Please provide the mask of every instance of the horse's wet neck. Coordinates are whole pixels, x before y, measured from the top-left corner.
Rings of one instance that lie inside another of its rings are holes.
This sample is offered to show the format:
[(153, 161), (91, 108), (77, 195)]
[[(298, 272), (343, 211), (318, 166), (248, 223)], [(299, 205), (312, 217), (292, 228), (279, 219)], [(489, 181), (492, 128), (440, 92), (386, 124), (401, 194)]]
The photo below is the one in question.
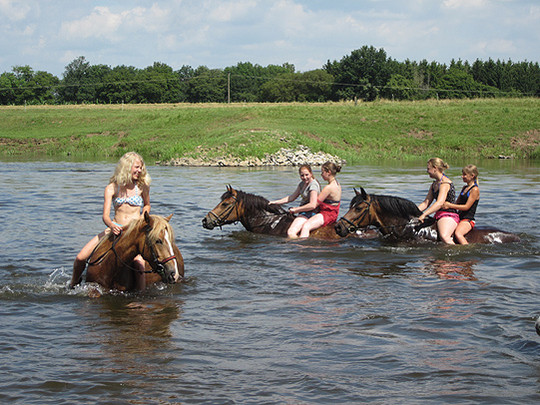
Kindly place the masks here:
[(281, 225), (287, 214), (277, 214), (264, 211), (260, 211), (256, 213), (244, 214), (244, 217), (239, 220), (247, 230), (251, 232), (257, 233), (280, 234), (287, 231), (288, 225), (284, 232)]
[(380, 227), (379, 230), (383, 235), (387, 235), (392, 234), (398, 236), (402, 236), (403, 233), (405, 233), (409, 219), (399, 217), (393, 218), (386, 220), (382, 220), (378, 215), (376, 218), (378, 223)]
[(124, 261), (132, 261), (138, 254), (142, 253), (142, 249), (144, 248), (144, 242), (135, 243), (122, 236), (126, 235), (121, 235), (120, 239), (116, 245), (116, 254)]

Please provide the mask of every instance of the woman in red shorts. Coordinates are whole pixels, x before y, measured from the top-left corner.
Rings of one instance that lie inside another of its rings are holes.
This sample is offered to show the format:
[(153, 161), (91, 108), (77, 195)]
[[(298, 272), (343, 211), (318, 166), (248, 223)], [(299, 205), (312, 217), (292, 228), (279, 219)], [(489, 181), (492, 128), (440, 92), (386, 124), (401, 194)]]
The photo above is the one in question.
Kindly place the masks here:
[(332, 162), (326, 162), (321, 169), (321, 176), (328, 183), (319, 194), (317, 201), (319, 212), (307, 220), (302, 227), (300, 234), (300, 237), (304, 238), (308, 237), (311, 231), (336, 222), (338, 217), (342, 192), (341, 187), (336, 178), (336, 174), (341, 171), (341, 167)]

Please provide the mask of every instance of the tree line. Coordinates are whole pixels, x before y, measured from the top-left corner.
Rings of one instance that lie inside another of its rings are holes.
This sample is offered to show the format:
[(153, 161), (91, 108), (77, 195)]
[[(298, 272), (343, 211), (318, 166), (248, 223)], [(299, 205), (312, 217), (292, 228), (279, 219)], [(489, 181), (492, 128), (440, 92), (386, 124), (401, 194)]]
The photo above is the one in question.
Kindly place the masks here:
[(523, 97), (540, 97), (540, 68), (538, 62), (486, 61), (477, 60), (471, 64), (466, 61), (454, 60), (448, 65), (424, 60), (417, 62), (408, 60), (400, 62), (388, 57), (384, 49), (365, 46), (338, 60), (329, 61), (320, 69), (304, 72), (296, 72), (293, 64), (262, 66), (246, 62), (222, 69), (211, 69), (205, 66), (194, 68), (185, 65), (176, 71), (165, 63), (157, 62), (143, 69), (123, 65), (114, 67), (101, 64), (92, 66), (82, 55), (67, 65), (61, 79), (45, 71), (35, 71), (29, 66), (16, 66), (0, 75), (0, 105), (47, 104), (173, 103), (236, 102), (318, 102), (348, 100), (372, 101), (381, 98), (400, 100), (422, 100), (432, 98)]

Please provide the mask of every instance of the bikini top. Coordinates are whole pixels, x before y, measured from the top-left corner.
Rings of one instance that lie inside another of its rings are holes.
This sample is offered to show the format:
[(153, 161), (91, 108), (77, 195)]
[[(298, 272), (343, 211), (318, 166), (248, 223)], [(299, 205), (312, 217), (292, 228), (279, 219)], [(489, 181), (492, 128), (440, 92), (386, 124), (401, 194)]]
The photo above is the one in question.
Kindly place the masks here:
[(144, 206), (144, 202), (142, 197), (139, 193), (139, 189), (137, 185), (134, 187), (135, 195), (128, 197), (117, 197), (113, 199), (113, 203), (115, 209), (124, 204), (127, 204), (131, 206), (137, 206), (142, 207)]
[(467, 190), (468, 185), (465, 185), (462, 189), (458, 198), (458, 199), (463, 196), (468, 198), (470, 194), (470, 192), (474, 187), (478, 187), (478, 185), (476, 182), (465, 192), (466, 188)]
[(336, 205), (340, 204), (340, 201), (336, 200), (329, 199), (325, 199), (325, 200), (321, 202), (327, 204), (332, 205)]

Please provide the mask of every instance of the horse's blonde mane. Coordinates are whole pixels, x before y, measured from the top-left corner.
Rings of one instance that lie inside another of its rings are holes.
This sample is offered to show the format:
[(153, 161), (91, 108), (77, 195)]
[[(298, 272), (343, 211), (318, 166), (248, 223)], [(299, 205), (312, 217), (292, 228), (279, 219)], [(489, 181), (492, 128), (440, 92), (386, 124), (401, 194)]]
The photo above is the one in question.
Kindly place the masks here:
[[(151, 219), (153, 220), (154, 224), (147, 236), (151, 243), (155, 243), (159, 236), (161, 230), (166, 229), (169, 234), (170, 238), (174, 241), (174, 233), (172, 228), (169, 223), (164, 217), (155, 215), (150, 215)], [(145, 224), (145, 219), (143, 215), (138, 220), (132, 220), (128, 225), (123, 228), (122, 235), (127, 236), (141, 228), (143, 228)], [(106, 240), (113, 239), (113, 235), (111, 232), (108, 237), (104, 237), (100, 242), (100, 246)]]

